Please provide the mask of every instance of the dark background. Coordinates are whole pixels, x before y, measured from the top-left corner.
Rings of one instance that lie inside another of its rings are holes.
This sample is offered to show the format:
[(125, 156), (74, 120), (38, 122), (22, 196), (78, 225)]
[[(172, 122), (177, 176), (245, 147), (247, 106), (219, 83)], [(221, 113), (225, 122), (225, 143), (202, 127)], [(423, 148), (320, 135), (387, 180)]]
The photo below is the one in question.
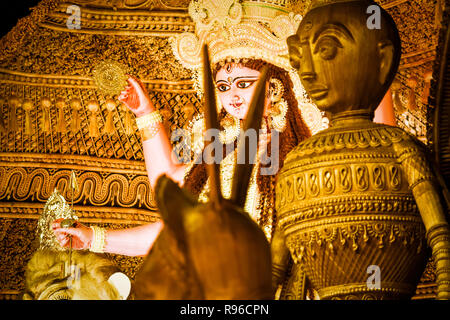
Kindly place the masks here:
[(2, 37), (8, 33), (17, 23), (19, 19), (28, 15), (32, 12), (30, 9), (38, 4), (41, 0), (0, 0), (0, 16), (1, 30), (0, 37)]

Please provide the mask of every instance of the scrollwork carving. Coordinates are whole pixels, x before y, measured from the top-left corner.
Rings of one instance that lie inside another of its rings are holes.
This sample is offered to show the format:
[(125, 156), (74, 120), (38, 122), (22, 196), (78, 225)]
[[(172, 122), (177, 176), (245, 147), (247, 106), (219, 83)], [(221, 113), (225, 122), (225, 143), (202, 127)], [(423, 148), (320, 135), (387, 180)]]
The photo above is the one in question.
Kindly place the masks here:
[(51, 194), (55, 188), (67, 199), (73, 199), (73, 203), (78, 204), (98, 206), (110, 206), (146, 208), (155, 211), (155, 205), (152, 193), (149, 185), (147, 176), (143, 175), (139, 175), (129, 180), (125, 175), (115, 173), (109, 174), (104, 177), (99, 173), (95, 172), (82, 172), (78, 177), (79, 189), (72, 195), (69, 190), (70, 170), (60, 170), (52, 173), (44, 168), (35, 168), (31, 173), (22, 168), (10, 168), (0, 167), (0, 199), (20, 201), (36, 201), (45, 202)]

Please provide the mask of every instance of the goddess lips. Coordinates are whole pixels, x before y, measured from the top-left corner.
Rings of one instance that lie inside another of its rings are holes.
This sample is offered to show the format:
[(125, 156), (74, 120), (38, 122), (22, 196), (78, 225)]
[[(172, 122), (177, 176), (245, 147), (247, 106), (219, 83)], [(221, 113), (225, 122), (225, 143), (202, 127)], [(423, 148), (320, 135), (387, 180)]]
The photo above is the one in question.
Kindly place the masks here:
[(232, 103), (231, 105), (235, 110), (239, 110), (242, 104), (243, 103), (238, 102), (236, 103)]

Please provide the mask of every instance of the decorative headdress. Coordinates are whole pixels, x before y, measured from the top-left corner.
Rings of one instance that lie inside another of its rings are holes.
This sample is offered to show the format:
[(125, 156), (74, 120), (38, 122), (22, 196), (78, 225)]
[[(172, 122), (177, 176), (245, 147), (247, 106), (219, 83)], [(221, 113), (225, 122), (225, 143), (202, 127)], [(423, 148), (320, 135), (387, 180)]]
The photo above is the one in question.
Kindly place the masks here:
[(233, 59), (260, 59), (283, 69), (288, 72), (293, 83), (293, 90), (298, 101), (304, 119), (313, 134), (322, 128), (322, 116), (318, 108), (309, 101), (301, 84), (297, 71), (290, 65), (288, 48), (286, 40), (290, 35), (295, 34), (302, 17), (287, 11), (288, 0), (192, 0), (189, 6), (189, 13), (195, 23), (196, 29), (195, 34), (186, 32), (170, 39), (174, 54), (183, 66), (194, 71), (197, 89), (201, 92), (201, 49), (204, 44), (208, 44), (211, 62), (212, 64)]
[(45, 205), (44, 204), (43, 212), (38, 221), (37, 229), (37, 233), (39, 241), (39, 249), (46, 249), (60, 251), (65, 251), (66, 249), (60, 246), (52, 230), (51, 225), (55, 220), (60, 219), (79, 219), (74, 214), (70, 206), (63, 197), (56, 188), (48, 199)]

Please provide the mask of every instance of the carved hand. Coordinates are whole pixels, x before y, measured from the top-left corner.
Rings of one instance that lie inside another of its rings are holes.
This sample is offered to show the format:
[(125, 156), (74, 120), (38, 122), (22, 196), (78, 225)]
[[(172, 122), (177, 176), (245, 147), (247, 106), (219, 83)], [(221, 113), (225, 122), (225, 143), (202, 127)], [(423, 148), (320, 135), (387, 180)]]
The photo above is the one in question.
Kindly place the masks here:
[(63, 219), (58, 219), (53, 222), (52, 227), (54, 233), (56, 238), (62, 247), (69, 247), (70, 242), (69, 238), (70, 234), (72, 237), (72, 249), (78, 250), (89, 249), (93, 238), (93, 231), (88, 227), (76, 221), (75, 227), (69, 228), (62, 228), (60, 224)]
[(136, 117), (140, 117), (151, 112), (155, 110), (147, 91), (146, 91), (145, 87), (140, 80), (132, 76), (127, 79), (128, 83), (128, 86), (126, 86), (125, 90), (119, 95), (118, 100), (124, 103), (136, 116)]
[(289, 251), (285, 244), (285, 241), (283, 233), (281, 230), (277, 229), (274, 234), (271, 244), (272, 266), (272, 286), (275, 291), (278, 287), (278, 286), (282, 284), (285, 279), (289, 261)]

